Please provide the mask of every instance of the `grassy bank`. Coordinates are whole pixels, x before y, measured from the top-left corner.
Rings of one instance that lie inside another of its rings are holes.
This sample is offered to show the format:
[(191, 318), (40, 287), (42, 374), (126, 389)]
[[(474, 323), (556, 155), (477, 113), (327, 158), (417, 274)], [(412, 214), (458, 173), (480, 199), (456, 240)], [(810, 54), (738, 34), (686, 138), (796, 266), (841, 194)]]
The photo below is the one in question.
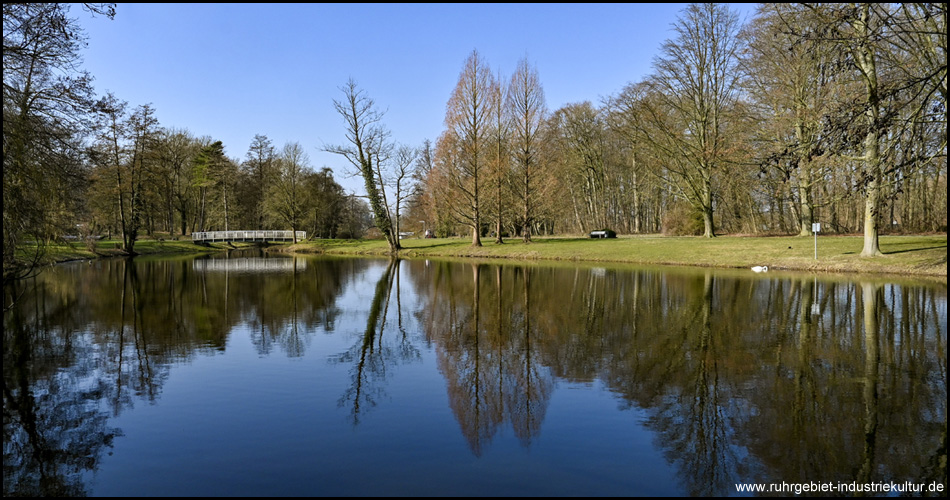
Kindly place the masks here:
[[(668, 265), (747, 269), (753, 266), (769, 266), (770, 270), (784, 270), (934, 277), (945, 281), (947, 276), (947, 235), (935, 235), (881, 236), (880, 243), (883, 256), (871, 258), (859, 257), (864, 242), (862, 236), (818, 236), (817, 241), (817, 260), (815, 256), (815, 239), (808, 237), (765, 237), (721, 236), (716, 238), (651, 236), (622, 236), (615, 239), (601, 239), (554, 237), (536, 237), (530, 245), (513, 238), (499, 245), (486, 238), (482, 247), (472, 247), (469, 238), (417, 239), (402, 240), (401, 257), (475, 258), (620, 263), (643, 265)], [(315, 240), (292, 245), (282, 244), (269, 247), (269, 251), (309, 254), (357, 255), (388, 255), (388, 247), (383, 240)], [(143, 239), (137, 242), (135, 249), (140, 255), (198, 254), (254, 246), (248, 243), (197, 245), (188, 240)], [(121, 256), (120, 243), (114, 240), (97, 241), (94, 251), (82, 243), (49, 245), (41, 263), (48, 264), (73, 260)], [(30, 248), (24, 248), (21, 257), (29, 260)]]
[[(871, 258), (859, 257), (864, 243), (862, 236), (818, 236), (817, 241), (817, 260), (815, 256), (815, 239), (808, 237), (758, 237), (724, 236), (715, 238), (650, 236), (623, 236), (613, 239), (565, 238), (536, 238), (527, 245), (518, 239), (507, 240), (503, 245), (485, 239), (482, 247), (472, 247), (469, 239), (402, 239), (403, 257), (467, 257), (536, 260), (610, 262), (649, 265), (676, 265), (730, 268), (746, 268), (763, 265), (775, 270), (795, 270), (817, 272), (893, 274), (947, 278), (947, 239), (945, 235), (881, 236), (880, 243), (883, 256)], [(297, 253), (315, 253), (361, 255), (384, 255), (389, 251), (386, 242), (379, 240), (317, 240), (274, 248)]]
[[(60, 262), (89, 259), (125, 256), (125, 252), (121, 250), (121, 241), (108, 239), (96, 241), (94, 249), (81, 242), (63, 243), (52, 243), (46, 246), (39, 259), (40, 265), (48, 265)], [(201, 253), (218, 252), (234, 247), (251, 246), (245, 243), (235, 243), (233, 247), (225, 243), (216, 243), (205, 245), (194, 244), (190, 239), (177, 240), (173, 239), (142, 239), (136, 241), (135, 252), (139, 255), (197, 254)], [(21, 262), (28, 262), (32, 261), (36, 252), (36, 246), (25, 245), (18, 253), (18, 257)]]

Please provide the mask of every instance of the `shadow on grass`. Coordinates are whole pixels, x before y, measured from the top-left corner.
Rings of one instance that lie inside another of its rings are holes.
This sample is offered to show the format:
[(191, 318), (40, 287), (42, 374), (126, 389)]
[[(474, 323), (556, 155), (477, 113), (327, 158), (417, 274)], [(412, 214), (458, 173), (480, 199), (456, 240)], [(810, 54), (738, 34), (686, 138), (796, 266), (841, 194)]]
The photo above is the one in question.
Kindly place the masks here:
[(428, 244), (421, 246), (406, 246), (402, 247), (402, 250), (421, 250), (446, 246), (458, 246), (462, 244), (455, 242), (443, 242), (441, 243), (436, 243)]
[[(540, 238), (531, 240), (531, 244), (540, 243), (546, 244), (571, 243), (603, 240), (606, 241), (620, 241), (616, 238), (595, 238), (578, 237), (574, 238)], [(522, 243), (521, 239), (511, 240), (518, 243)]]
[(945, 249), (948, 247), (945, 245), (943, 246), (936, 246), (930, 247), (916, 248), (904, 250), (898, 250), (885, 252), (881, 251), (886, 255), (905, 253), (929, 250)]

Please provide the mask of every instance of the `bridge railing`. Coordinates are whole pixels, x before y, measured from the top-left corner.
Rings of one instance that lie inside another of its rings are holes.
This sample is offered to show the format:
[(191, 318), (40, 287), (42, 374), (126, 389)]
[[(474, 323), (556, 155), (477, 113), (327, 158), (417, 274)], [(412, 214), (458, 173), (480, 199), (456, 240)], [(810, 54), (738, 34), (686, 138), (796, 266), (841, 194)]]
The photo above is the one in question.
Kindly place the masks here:
[[(294, 237), (294, 231), (262, 230), (248, 231), (242, 230), (237, 231), (215, 231), (193, 232), (192, 235), (193, 242), (237, 241), (293, 241)], [(306, 231), (296, 231), (297, 241), (306, 239)]]

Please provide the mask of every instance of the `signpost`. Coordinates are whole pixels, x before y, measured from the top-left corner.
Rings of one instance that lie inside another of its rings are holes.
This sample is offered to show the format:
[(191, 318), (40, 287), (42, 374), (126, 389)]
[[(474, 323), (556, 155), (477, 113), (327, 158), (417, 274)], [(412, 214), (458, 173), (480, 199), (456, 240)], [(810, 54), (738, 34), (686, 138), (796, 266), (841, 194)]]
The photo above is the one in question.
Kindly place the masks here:
[(819, 231), (820, 233), (820, 223), (813, 223), (812, 226), (812, 231), (814, 235), (815, 239), (813, 240), (815, 241), (814, 246), (814, 257), (817, 261), (817, 235)]

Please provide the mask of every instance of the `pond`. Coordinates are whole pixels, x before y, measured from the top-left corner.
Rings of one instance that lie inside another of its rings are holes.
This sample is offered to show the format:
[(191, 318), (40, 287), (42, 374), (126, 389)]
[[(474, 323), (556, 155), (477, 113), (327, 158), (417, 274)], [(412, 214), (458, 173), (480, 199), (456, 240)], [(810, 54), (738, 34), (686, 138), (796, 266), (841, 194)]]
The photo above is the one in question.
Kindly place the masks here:
[[(924, 496), (946, 487), (947, 393), (947, 287), (941, 284), (728, 270), (449, 261), (243, 255), (198, 258), (112, 259), (58, 265), (4, 290), (4, 496), (713, 496), (792, 495), (804, 488), (824, 489), (821, 495), (896, 495), (885, 486)], [(755, 494), (747, 487), (774, 488)]]

